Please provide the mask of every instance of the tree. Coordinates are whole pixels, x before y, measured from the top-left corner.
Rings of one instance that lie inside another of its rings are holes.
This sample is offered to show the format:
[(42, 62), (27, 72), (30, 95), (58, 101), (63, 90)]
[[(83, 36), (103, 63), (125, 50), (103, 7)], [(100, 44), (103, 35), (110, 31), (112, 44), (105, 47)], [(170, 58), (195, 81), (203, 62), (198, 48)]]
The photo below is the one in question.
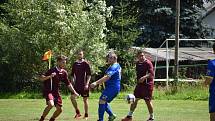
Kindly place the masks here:
[[(165, 0), (159, 0), (143, 1), (139, 0), (136, 2), (136, 6), (140, 13), (139, 21), (144, 27), (145, 25), (145, 31), (143, 32), (144, 40), (146, 41), (141, 44), (146, 44), (147, 41), (149, 47), (159, 47), (164, 40), (171, 37), (172, 35), (174, 38), (175, 32), (174, 28), (175, 22), (175, 1)], [(204, 9), (203, 4), (204, 4), (203, 0), (181, 0), (181, 4), (180, 29), (181, 38), (205, 38), (209, 36), (209, 31), (212, 31), (208, 29), (207, 29), (205, 25), (202, 22), (202, 16), (201, 14)]]
[[(4, 67), (0, 71), (0, 77), (4, 87), (7, 82), (9, 87), (9, 82), (13, 84), (12, 88), (15, 89), (15, 85), (21, 81), (26, 80), (33, 80), (36, 75), (47, 67), (47, 63), (40, 61), (44, 52), (50, 49), (55, 53), (53, 55), (64, 54), (69, 56), (69, 65), (75, 60), (74, 53), (79, 49), (84, 49), (86, 52), (86, 57), (90, 62), (95, 73), (99, 71), (98, 67), (104, 64), (103, 57), (105, 55), (106, 47), (106, 43), (104, 30), (106, 30), (106, 17), (110, 14), (109, 8), (106, 7), (106, 3), (101, 0), (96, 0), (92, 3), (88, 3), (83, 1), (61, 0), (30, 0), (32, 1), (26, 0), (19, 1), (15, 0), (11, 0), (0, 6), (5, 11), (3, 16), (7, 16), (0, 20), (0, 35), (1, 43), (0, 49), (1, 53), (0, 62), (0, 67)], [(87, 10), (86, 7), (90, 7)], [(0, 88), (3, 90), (6, 88)]]

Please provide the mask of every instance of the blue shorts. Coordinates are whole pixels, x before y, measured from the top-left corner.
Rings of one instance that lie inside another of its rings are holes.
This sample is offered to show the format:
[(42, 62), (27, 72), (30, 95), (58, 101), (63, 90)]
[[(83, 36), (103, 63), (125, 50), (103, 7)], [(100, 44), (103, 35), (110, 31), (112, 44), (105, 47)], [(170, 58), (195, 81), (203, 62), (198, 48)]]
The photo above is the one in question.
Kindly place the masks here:
[(209, 113), (214, 113), (215, 111), (215, 92), (210, 93), (212, 92), (210, 92), (209, 101)]
[(102, 92), (102, 95), (100, 96), (100, 100), (104, 100), (109, 103), (118, 95), (119, 91), (120, 90), (107, 88)]

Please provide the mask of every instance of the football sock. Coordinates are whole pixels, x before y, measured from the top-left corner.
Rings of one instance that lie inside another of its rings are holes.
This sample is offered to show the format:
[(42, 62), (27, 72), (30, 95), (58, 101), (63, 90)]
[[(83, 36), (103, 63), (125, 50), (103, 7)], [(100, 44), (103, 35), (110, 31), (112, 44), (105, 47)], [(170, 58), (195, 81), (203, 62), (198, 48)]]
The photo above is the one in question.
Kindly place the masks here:
[(56, 119), (52, 118), (48, 121), (56, 121), (54, 120)]
[(128, 115), (126, 115), (132, 117), (133, 113), (133, 111), (129, 111)]
[(99, 104), (99, 110), (98, 108), (99, 117), (99, 121), (103, 121), (104, 113), (106, 109), (106, 104)]
[(42, 115), (39, 121), (44, 121), (44, 119), (45, 119)]
[(113, 114), (112, 110), (109, 104), (108, 103), (104, 104), (106, 105), (106, 110), (105, 110), (109, 115), (110, 116), (114, 115)]
[(152, 112), (150, 115), (150, 118), (154, 119), (154, 114)]
[(84, 117), (88, 117), (88, 113), (85, 113)]
[(80, 114), (80, 112), (78, 108), (76, 111), (76, 114)]

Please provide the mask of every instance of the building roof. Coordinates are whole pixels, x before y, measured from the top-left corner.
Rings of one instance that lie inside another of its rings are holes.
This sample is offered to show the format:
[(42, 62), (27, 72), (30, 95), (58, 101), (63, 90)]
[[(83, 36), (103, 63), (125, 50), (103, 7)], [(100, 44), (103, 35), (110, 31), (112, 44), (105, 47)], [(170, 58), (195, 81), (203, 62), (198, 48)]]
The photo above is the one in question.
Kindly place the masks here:
[(204, 6), (206, 10), (207, 11), (203, 12), (203, 18), (202, 16), (203, 20), (205, 18), (213, 12), (215, 11), (215, 3), (205, 3)]
[[(215, 58), (215, 55), (213, 53), (211, 48), (198, 48), (188, 47), (186, 48), (179, 48), (179, 61), (183, 61), (187, 60), (198, 61), (204, 60), (213, 59)], [(175, 56), (175, 53), (174, 48), (169, 49), (168, 52), (168, 53), (165, 52), (167, 52), (166, 49), (167, 48), (144, 48), (144, 50), (146, 57), (152, 61), (155, 61), (157, 56), (157, 60), (160, 61), (166, 61), (166, 54), (167, 54), (168, 54), (168, 59), (173, 60), (174, 60)], [(132, 48), (135, 49), (140, 49), (142, 48), (134, 47)]]

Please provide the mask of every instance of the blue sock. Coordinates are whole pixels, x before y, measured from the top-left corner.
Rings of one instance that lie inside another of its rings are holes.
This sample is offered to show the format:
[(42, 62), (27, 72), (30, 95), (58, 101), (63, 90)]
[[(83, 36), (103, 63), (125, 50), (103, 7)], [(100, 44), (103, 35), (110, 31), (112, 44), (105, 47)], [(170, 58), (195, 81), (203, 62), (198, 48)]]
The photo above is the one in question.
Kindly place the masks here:
[(104, 113), (106, 108), (106, 104), (99, 104), (99, 110), (98, 108), (99, 117), (99, 121), (103, 121)]
[(107, 102), (106, 104), (106, 110), (105, 110), (109, 115), (110, 116), (114, 115), (113, 114), (112, 110), (109, 104)]

